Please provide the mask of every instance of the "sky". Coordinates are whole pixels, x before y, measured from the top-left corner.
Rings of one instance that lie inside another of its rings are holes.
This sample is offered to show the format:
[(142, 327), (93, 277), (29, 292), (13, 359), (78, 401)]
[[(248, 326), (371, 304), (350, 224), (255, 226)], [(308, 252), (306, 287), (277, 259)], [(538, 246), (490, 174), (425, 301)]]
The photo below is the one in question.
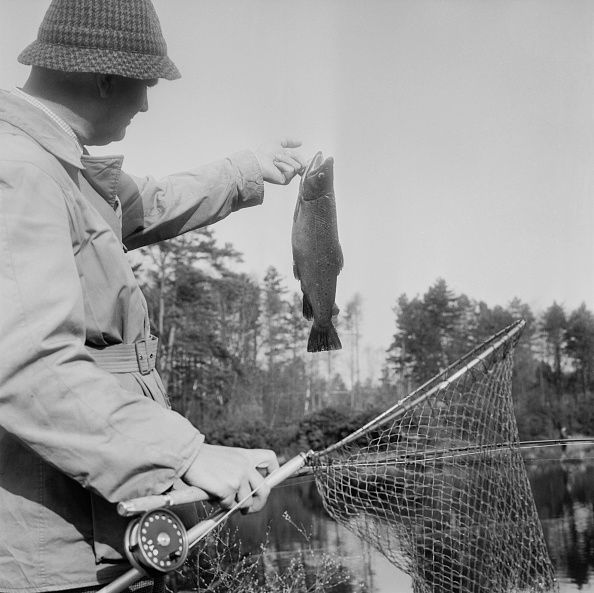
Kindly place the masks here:
[[(557, 301), (569, 312), (583, 303), (594, 309), (594, 4), (589, 0), (500, 0), (489, 2), (470, 0), (244, 0), (154, 0), (172, 58), (183, 74), (179, 81), (163, 81), (149, 92), (149, 112), (137, 115), (123, 141), (93, 152), (125, 154), (125, 167), (130, 173), (160, 176), (182, 170), (288, 135), (302, 139), (306, 157), (320, 150), (334, 158), (339, 232), (346, 263), (338, 281), (337, 302), (341, 308), (358, 292), (363, 302), (362, 342), (370, 360), (385, 351), (395, 330), (394, 306), (399, 295), (420, 296), (440, 277), (453, 291), (493, 305), (506, 306), (516, 296), (538, 313)], [(232, 242), (244, 255), (243, 270), (261, 279), (269, 266), (275, 266), (285, 278), (289, 291), (299, 290), (292, 274), (290, 234), (298, 180), (285, 187), (266, 186), (265, 205), (236, 213), (215, 227), (218, 240)], [(29, 69), (16, 63), (16, 55), (33, 39), (49, 0), (0, 0), (0, 87), (23, 84)]]

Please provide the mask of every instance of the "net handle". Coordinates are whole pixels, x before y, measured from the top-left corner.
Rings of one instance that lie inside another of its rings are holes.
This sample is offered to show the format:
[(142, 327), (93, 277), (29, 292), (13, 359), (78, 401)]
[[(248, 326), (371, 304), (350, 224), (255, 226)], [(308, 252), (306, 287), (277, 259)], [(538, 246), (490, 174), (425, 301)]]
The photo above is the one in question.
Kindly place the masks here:
[[(331, 445), (323, 451), (316, 453), (316, 456), (324, 455), (352, 442), (370, 430), (384, 423), (397, 419), (432, 395), (436, 392), (445, 388), (461, 376), (466, 373), (523, 330), (526, 324), (525, 319), (520, 319), (499, 331), (486, 341), (475, 347), (464, 356), (447, 367), (442, 373), (426, 382), (385, 411), (355, 431), (338, 442)], [(438, 380), (440, 376), (445, 376), (464, 361), (474, 356), (474, 358), (449, 377), (440, 382), (428, 391), (424, 392), (427, 387)]]

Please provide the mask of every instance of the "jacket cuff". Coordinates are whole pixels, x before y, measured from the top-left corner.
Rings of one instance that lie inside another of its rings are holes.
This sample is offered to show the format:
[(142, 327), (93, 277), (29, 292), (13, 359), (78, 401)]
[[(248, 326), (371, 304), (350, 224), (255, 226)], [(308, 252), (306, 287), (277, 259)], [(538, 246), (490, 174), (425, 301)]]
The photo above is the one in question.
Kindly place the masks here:
[(238, 173), (238, 196), (237, 209), (249, 207), (262, 204), (264, 197), (264, 190), (262, 170), (259, 162), (255, 154), (250, 150), (245, 150), (232, 154), (228, 158)]
[(190, 454), (186, 458), (181, 466), (176, 473), (176, 479), (181, 480), (192, 464), (202, 448), (205, 438), (202, 433), (198, 433)]

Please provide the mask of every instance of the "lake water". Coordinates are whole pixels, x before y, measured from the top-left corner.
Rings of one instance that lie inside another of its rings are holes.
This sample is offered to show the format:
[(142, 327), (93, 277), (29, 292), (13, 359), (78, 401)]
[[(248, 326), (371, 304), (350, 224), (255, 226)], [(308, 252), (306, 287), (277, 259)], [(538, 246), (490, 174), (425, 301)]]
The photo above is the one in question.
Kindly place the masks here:
[[(358, 582), (365, 583), (368, 593), (407, 593), (412, 590), (410, 578), (392, 565), (379, 553), (329, 518), (325, 512), (312, 480), (307, 478), (298, 478), (273, 490), (267, 508), (257, 515), (233, 518), (232, 523), (239, 531), (239, 536), (245, 549), (257, 552), (266, 541), (266, 560), (269, 565), (283, 566), (292, 558), (301, 555), (311, 558), (319, 558), (325, 552), (338, 556)], [(528, 462), (529, 476), (550, 554), (554, 564), (561, 593), (594, 592), (594, 466), (584, 462), (561, 462), (557, 458)]]

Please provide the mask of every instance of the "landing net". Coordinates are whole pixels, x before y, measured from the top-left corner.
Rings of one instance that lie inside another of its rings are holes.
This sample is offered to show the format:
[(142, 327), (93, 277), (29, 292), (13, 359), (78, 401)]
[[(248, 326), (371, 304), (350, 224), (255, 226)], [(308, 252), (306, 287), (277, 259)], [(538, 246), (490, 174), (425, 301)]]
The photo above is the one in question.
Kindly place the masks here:
[(377, 548), (394, 564), (411, 576), (414, 593), (476, 593), (545, 592), (558, 590), (521, 454), (511, 395), (513, 352), (525, 322), (513, 324), (480, 346), (351, 436), (311, 459), (317, 486), (327, 511), (334, 519)]

